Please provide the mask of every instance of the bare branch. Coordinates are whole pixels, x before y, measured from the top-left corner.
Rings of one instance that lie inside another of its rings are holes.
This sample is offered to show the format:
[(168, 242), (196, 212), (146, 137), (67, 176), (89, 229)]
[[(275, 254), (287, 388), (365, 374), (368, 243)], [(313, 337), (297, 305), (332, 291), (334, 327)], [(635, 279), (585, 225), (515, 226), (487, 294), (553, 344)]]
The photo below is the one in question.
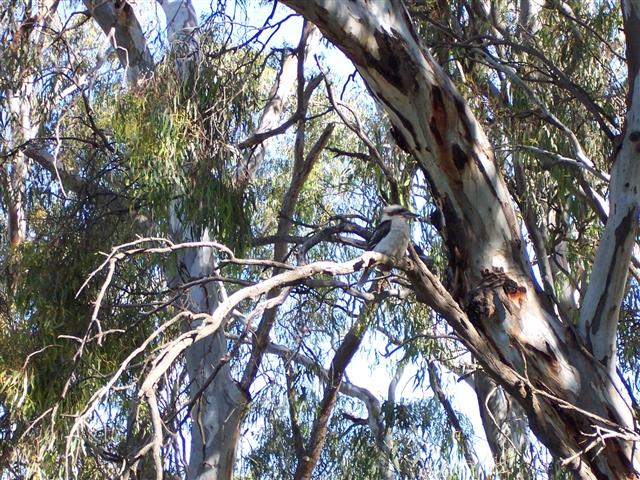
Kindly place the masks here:
[[(389, 185), (392, 203), (400, 203), (400, 191), (397, 180), (385, 163), (376, 147), (366, 134), (362, 126), (358, 115), (347, 105), (341, 102), (337, 102), (334, 97), (330, 81), (325, 74), (325, 87), (327, 92), (327, 96), (335, 111), (343, 122), (351, 131), (355, 133), (368, 149), (370, 157), (382, 172)], [(343, 110), (348, 111), (351, 115), (351, 120), (347, 118)], [(319, 63), (316, 61), (319, 68)]]
[(440, 378), (435, 365), (434, 361), (428, 361), (428, 370), (431, 387), (436, 397), (444, 409), (448, 419), (455, 431), (458, 443), (459, 443), (467, 465), (474, 476), (478, 477), (478, 465), (477, 461), (473, 456), (473, 450), (469, 441), (461, 425), (457, 415), (441, 386)]
[(294, 478), (298, 480), (306, 480), (310, 479), (324, 446), (328, 425), (342, 382), (344, 373), (361, 343), (374, 311), (377, 306), (377, 302), (371, 302), (364, 305), (356, 321), (347, 334), (338, 348), (332, 360), (325, 389), (323, 398), (319, 406), (317, 415), (308, 441), (308, 445), (304, 455), (298, 463)]
[(149, 406), (153, 429), (152, 446), (153, 459), (156, 472), (156, 480), (162, 480), (164, 476), (163, 474), (164, 470), (162, 460), (162, 455), (161, 451), (163, 442), (163, 427), (156, 396), (153, 390), (146, 393), (148, 406)]
[[(250, 137), (239, 144), (238, 148), (251, 148), (243, 157), (236, 167), (236, 181), (241, 188), (252, 180), (263, 159), (266, 151), (266, 141), (273, 136), (284, 132), (304, 115), (304, 109), (298, 108), (292, 117), (280, 126), (276, 128), (276, 124), (284, 108), (286, 98), (292, 89), (296, 74), (296, 66), (299, 62), (303, 62), (306, 57), (319, 41), (320, 36), (318, 30), (307, 22), (304, 27), (298, 48), (283, 58), (281, 69), (271, 90), (267, 103), (263, 109), (259, 123), (254, 133)], [(314, 81), (308, 85), (305, 97), (307, 103), (315, 88)]]
[(349, 274), (360, 270), (371, 262), (375, 263), (387, 261), (387, 257), (376, 252), (366, 252), (363, 256), (344, 263), (326, 262), (317, 262), (297, 268), (277, 275), (253, 286), (241, 289), (228, 297), (211, 315), (203, 314), (197, 316), (204, 320), (198, 327), (183, 334), (160, 350), (153, 362), (152, 367), (141, 387), (139, 395), (142, 395), (153, 386), (187, 348), (201, 339), (216, 332), (225, 321), (229, 314), (244, 300), (257, 297), (279, 288), (295, 285), (310, 277), (323, 274), (332, 276)]

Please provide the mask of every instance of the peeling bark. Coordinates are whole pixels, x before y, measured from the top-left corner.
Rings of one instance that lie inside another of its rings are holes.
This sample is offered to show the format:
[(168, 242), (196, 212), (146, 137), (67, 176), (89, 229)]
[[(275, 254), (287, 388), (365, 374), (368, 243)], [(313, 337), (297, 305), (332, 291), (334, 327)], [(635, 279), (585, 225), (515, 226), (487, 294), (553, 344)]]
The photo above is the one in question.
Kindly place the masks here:
[[(420, 300), (434, 307), (445, 317), (493, 378), (524, 406), (532, 428), (553, 454), (564, 459), (579, 478), (638, 478), (637, 457), (628, 438), (634, 431), (628, 397), (615, 377), (614, 345), (617, 318), (631, 252), (630, 241), (636, 234), (638, 210), (637, 188), (639, 172), (634, 161), (640, 151), (640, 136), (636, 58), (630, 59), (630, 78), (633, 86), (626, 135), (612, 175), (612, 211), (594, 263), (592, 280), (581, 313), (580, 328), (589, 340), (587, 347), (570, 325), (563, 325), (531, 279), (511, 199), (494, 161), (492, 149), (483, 131), (459, 93), (423, 47), (400, 0), (334, 2), (330, 0), (282, 0), (311, 21), (354, 62), (373, 95), (384, 106), (399, 138), (426, 174), (435, 200), (444, 216), (443, 232), (453, 273), (451, 296), (415, 255), (407, 271)], [(138, 23), (129, 4), (85, 2), (111, 40), (130, 79), (141, 78), (151, 67), (151, 58)], [(226, 446), (236, 443), (237, 428), (226, 428), (222, 419), (235, 419), (242, 408), (229, 407), (229, 416), (206, 416), (204, 408), (195, 418), (218, 421), (218, 431), (203, 431), (199, 442), (213, 448), (194, 460), (195, 478), (210, 474), (209, 465), (223, 465), (218, 471), (230, 472), (232, 457), (228, 450), (215, 453), (214, 438)], [(217, 337), (219, 324), (200, 329), (189, 369), (197, 370), (196, 383), (209, 378), (212, 372), (195, 360), (220, 358), (225, 355), (224, 341)], [(243, 405), (243, 391), (226, 391), (224, 386), (203, 396), (230, 405)], [(631, 49), (638, 29), (637, 8), (625, 2), (625, 28)], [(212, 308), (215, 301), (207, 294), (199, 301), (195, 290), (192, 295), (195, 306)], [(199, 260), (182, 259), (189, 276), (198, 271)], [(619, 435), (593, 443), (593, 438), (605, 428)], [(220, 369), (212, 383), (227, 377)], [(222, 319), (225, 312), (216, 312), (216, 319)]]

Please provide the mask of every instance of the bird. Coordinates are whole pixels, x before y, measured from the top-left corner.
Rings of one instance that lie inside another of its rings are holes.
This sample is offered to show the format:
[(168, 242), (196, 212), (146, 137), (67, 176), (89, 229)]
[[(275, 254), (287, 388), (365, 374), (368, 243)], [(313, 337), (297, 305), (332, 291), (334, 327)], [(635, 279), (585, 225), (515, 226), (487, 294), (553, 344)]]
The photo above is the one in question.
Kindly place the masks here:
[[(379, 226), (377, 226), (367, 244), (367, 250), (381, 253), (389, 257), (395, 262), (399, 260), (405, 255), (408, 245), (410, 237), (409, 220), (420, 217), (403, 206), (396, 204), (385, 206)], [(371, 272), (370, 268), (366, 267), (357, 285), (361, 287), (366, 283)]]

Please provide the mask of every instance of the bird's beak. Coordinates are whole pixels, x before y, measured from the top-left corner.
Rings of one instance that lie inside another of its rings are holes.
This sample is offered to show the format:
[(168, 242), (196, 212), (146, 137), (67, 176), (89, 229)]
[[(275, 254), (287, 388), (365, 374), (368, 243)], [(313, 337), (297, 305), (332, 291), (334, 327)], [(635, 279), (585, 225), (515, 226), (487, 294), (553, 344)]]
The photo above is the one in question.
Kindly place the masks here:
[(416, 219), (420, 218), (420, 215), (417, 214), (409, 211), (407, 211), (403, 213), (403, 216), (408, 219)]

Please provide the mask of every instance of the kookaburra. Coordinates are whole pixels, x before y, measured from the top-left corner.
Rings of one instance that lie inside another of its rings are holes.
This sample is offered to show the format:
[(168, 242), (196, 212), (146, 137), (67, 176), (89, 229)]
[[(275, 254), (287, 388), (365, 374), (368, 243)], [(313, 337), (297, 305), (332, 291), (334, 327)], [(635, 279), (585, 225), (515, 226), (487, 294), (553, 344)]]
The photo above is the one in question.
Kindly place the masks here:
[[(396, 262), (403, 258), (406, 252), (410, 238), (409, 220), (420, 217), (401, 205), (394, 204), (384, 208), (382, 217), (380, 223), (376, 228), (367, 245), (368, 250), (384, 254)], [(365, 284), (370, 274), (370, 268), (365, 268), (357, 286), (361, 286)]]

